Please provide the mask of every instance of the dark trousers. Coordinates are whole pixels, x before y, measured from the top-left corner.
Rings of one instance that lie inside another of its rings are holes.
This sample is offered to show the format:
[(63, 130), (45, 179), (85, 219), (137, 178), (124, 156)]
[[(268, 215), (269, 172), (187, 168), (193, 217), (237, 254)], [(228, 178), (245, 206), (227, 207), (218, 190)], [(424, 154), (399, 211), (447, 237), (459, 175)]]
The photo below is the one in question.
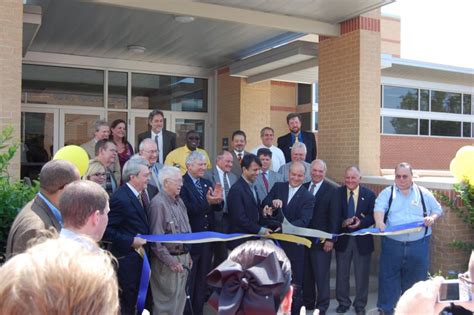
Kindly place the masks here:
[(311, 310), (317, 308), (321, 312), (325, 312), (329, 308), (330, 300), (330, 270), (332, 251), (328, 252), (318, 249), (311, 249), (305, 248), (304, 274), (303, 285), (303, 303), (308, 310)]
[[(212, 265), (214, 269), (216, 267), (228, 258), (228, 251), (226, 242), (213, 242), (212, 245), (214, 256)], [(221, 233), (228, 233), (229, 227), (229, 221), (228, 214), (224, 213), (221, 211), (215, 213), (215, 231)]]
[(188, 285), (192, 308), (193, 313), (186, 304), (185, 314), (203, 315), (203, 308), (207, 291), (206, 276), (211, 271), (212, 255), (212, 243), (204, 243), (197, 246), (193, 245), (193, 249), (191, 252), (191, 256), (193, 264), (188, 281)]
[(353, 303), (352, 303), (356, 311), (364, 310), (367, 303), (368, 296), (369, 278), (370, 271), (371, 253), (364, 255), (360, 255), (355, 238), (356, 237), (350, 237), (346, 249), (343, 251), (336, 251), (337, 274), (336, 279), (336, 298), (340, 305), (347, 307), (350, 307), (351, 303), (350, 294), (350, 275), (351, 261), (354, 260), (354, 270), (356, 289), (356, 295)]
[(119, 288), (120, 310), (122, 315), (130, 315), (136, 313), (136, 306), (138, 294), (138, 290), (142, 268), (143, 261), (137, 252), (132, 252), (128, 255), (120, 258), (118, 258), (118, 268), (117, 273)]
[(282, 248), (285, 252), (289, 259), (291, 264), (292, 274), (293, 294), (293, 298), (291, 310), (292, 315), (300, 315), (300, 309), (303, 304), (302, 294), (302, 290), (304, 267), (304, 246), (302, 245), (282, 241), (280, 243)]

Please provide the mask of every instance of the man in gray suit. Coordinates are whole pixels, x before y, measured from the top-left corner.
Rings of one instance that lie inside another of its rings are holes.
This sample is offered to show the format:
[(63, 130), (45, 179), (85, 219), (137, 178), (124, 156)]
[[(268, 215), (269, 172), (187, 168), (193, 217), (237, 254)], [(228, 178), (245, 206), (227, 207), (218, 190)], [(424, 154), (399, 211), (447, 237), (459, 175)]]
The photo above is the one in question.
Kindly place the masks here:
[[(214, 187), (218, 183), (222, 186), (223, 196), (223, 211), (214, 211), (215, 221), (215, 232), (228, 233), (229, 223), (227, 204), (227, 195), (231, 187), (239, 178), (231, 172), (233, 160), (232, 154), (228, 151), (223, 151), (216, 157), (216, 165), (211, 169), (206, 171), (204, 177), (205, 178), (211, 181)], [(215, 242), (213, 247), (214, 255), (214, 259), (213, 266), (217, 266), (227, 258), (227, 248), (225, 242)]]
[(249, 152), (245, 151), (246, 141), (246, 136), (245, 132), (241, 130), (233, 131), (232, 138), (231, 142), (232, 148), (231, 152), (233, 159), (232, 171), (236, 176), (240, 177), (242, 173), (241, 165), (241, 161), (244, 156), (250, 154)]
[(306, 162), (305, 160), (307, 152), (306, 150), (306, 146), (303, 142), (298, 142), (293, 145), (291, 149), (291, 161), (281, 166), (278, 172), (283, 176), (283, 181), (288, 181), (288, 176), (290, 167), (293, 162), (297, 161), (301, 161), (305, 168), (305, 174), (304, 183), (307, 183), (311, 181), (311, 167), (310, 163)]
[(25, 251), (28, 245), (28, 241), (37, 237), (40, 231), (52, 227), (59, 232), (62, 226), (62, 219), (61, 214), (58, 208), (59, 204), (59, 199), (66, 185), (81, 178), (77, 169), (72, 163), (62, 160), (51, 160), (43, 166), (39, 175), (40, 183), (40, 190), (36, 197), (23, 208), (16, 217), (13, 223), (8, 236), (6, 254), (8, 258)]
[(284, 177), (280, 174), (271, 170), (272, 155), (272, 151), (267, 148), (260, 148), (257, 152), (257, 157), (261, 160), (262, 166), (255, 183), (258, 195), (260, 200), (264, 200), (268, 193), (276, 182), (282, 182)]

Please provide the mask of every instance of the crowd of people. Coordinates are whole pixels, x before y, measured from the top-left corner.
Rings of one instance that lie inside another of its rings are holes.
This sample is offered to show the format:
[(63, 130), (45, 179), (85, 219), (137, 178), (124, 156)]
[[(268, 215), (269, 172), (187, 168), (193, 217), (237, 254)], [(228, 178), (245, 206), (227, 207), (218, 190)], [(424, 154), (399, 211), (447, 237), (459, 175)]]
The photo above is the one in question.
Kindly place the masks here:
[[(361, 171), (354, 165), (347, 167), (340, 187), (326, 178), (327, 164), (316, 156), (316, 142), (313, 134), (301, 130), (301, 117), (295, 112), (287, 116), (289, 133), (278, 138), (278, 146), (274, 145), (274, 130), (268, 126), (261, 130), (261, 145), (246, 152), (246, 133), (239, 129), (232, 134), (230, 149), (219, 152), (213, 166), (206, 151), (200, 148), (200, 135), (193, 130), (187, 132), (184, 146), (176, 148), (176, 134), (163, 129), (164, 114), (156, 109), (149, 114), (150, 131), (139, 135), (136, 153), (126, 138), (126, 122), (118, 119), (109, 126), (104, 120), (93, 125), (93, 138), (81, 146), (89, 153), (90, 165), (82, 180), (74, 165), (66, 161), (54, 160), (45, 164), (40, 173), (40, 193), (20, 211), (11, 228), (7, 246), (8, 262), (0, 269), (0, 273), (19, 274), (0, 285), (0, 312), (12, 309), (20, 301), (8, 296), (14, 290), (33, 290), (35, 285), (60, 283), (69, 286), (46, 292), (58, 298), (63, 294), (82, 295), (75, 300), (53, 303), (51, 312), (36, 310), (38, 314), (54, 313), (103, 314), (110, 313), (135, 314), (144, 253), (150, 257), (151, 271), (150, 288), (145, 307), (153, 314), (202, 314), (206, 301), (221, 314), (287, 314), (299, 314), (302, 307), (325, 314), (330, 304), (330, 268), (333, 249), (336, 257), (336, 313), (346, 313), (352, 306), (357, 314), (365, 314), (369, 289), (369, 277), (374, 244), (372, 235), (314, 239), (310, 249), (296, 243), (240, 239), (231, 241), (193, 244), (171, 243), (149, 243), (139, 235), (188, 233), (209, 231), (266, 235), (281, 231), (284, 219), (298, 227), (315, 229), (334, 234), (354, 232), (374, 225), (382, 231), (391, 226), (420, 221), (425, 222), (422, 231), (382, 237), (377, 306), (381, 314), (392, 314), (401, 295), (419, 281), (427, 280), (431, 227), (442, 214), (442, 208), (430, 191), (413, 183), (413, 170), (407, 162), (396, 165), (394, 184), (383, 190), (378, 197), (368, 188), (361, 185)], [(36, 272), (39, 263), (50, 264), (53, 271), (43, 270), (30, 288), (21, 282)], [(47, 229), (59, 232), (59, 238), (28, 248), (43, 237)], [(62, 273), (79, 278), (78, 287), (56, 278)], [(34, 296), (18, 313), (29, 313), (28, 308), (45, 302)], [(350, 283), (352, 261), (356, 287), (355, 297), (351, 300)], [(98, 306), (108, 301), (111, 309), (103, 313)], [(97, 282), (87, 284), (87, 279), (95, 277)]]

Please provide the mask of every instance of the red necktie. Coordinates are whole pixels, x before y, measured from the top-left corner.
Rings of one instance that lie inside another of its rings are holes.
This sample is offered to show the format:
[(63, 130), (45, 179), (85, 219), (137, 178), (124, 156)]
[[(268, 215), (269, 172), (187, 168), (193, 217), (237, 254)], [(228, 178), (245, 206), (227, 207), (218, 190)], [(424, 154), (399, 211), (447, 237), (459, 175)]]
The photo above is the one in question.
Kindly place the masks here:
[(269, 191), (269, 183), (266, 177), (266, 172), (262, 172), (262, 177), (264, 185), (266, 189), (267, 194)]
[(238, 156), (239, 163), (241, 161), (242, 157), (242, 153), (238, 153), (237, 158)]

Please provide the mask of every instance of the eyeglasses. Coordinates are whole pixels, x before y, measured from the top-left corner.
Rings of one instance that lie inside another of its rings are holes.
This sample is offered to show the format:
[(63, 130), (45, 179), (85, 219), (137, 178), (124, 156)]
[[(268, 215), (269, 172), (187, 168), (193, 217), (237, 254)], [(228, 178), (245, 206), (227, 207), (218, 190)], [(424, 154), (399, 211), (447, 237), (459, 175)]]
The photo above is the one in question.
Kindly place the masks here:
[(194, 137), (190, 136), (192, 137), (188, 137), (189, 140), (200, 140), (200, 137)]
[(98, 173), (91, 174), (92, 176), (101, 177), (105, 177), (106, 175), (106, 173), (96, 172)]
[(402, 179), (400, 178), (405, 179), (409, 178), (409, 175), (395, 175), (396, 179)]
[(158, 153), (158, 150), (142, 150), (147, 153), (152, 154)]

